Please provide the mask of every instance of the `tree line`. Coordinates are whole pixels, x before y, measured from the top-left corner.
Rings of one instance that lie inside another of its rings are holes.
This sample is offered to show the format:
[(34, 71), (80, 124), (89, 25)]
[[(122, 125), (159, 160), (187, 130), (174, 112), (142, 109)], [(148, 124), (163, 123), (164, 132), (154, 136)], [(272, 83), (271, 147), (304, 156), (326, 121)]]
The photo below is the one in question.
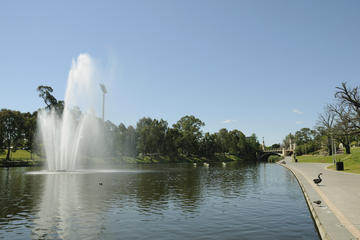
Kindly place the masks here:
[(228, 130), (224, 128), (215, 133), (202, 133), (201, 128), (206, 124), (192, 115), (186, 115), (170, 127), (167, 121), (144, 117), (137, 122), (136, 127), (130, 126), (126, 127), (122, 122), (118, 127), (109, 121), (105, 121), (106, 138), (112, 139), (112, 150), (114, 154), (132, 157), (155, 157), (160, 156), (167, 157), (167, 161), (180, 161), (191, 160), (202, 157), (215, 160), (220, 156), (232, 155), (247, 159), (255, 160), (256, 154), (260, 149), (260, 145), (255, 134), (247, 137), (239, 130)]
[[(186, 115), (171, 126), (163, 119), (154, 119), (147, 117), (140, 119), (135, 126), (126, 126), (121, 122), (118, 126), (110, 121), (103, 122), (106, 145), (106, 154), (112, 156), (121, 156), (136, 158), (159, 158), (168, 161), (191, 161), (203, 158), (218, 160), (222, 157), (232, 155), (244, 159), (256, 159), (256, 154), (260, 149), (260, 145), (255, 134), (246, 137), (240, 130), (228, 130), (224, 128), (214, 133), (203, 133), (202, 127), (206, 126), (204, 122), (192, 115)], [(33, 113), (23, 113), (3, 108), (0, 112), (0, 148), (2, 151), (7, 150), (6, 160), (10, 160), (10, 151), (15, 151), (20, 148), (35, 151), (40, 155), (39, 146), (42, 143), (34, 140), (37, 126), (37, 110)], [(50, 86), (38, 86), (39, 97), (43, 99), (46, 106), (44, 108), (48, 110), (53, 109), (61, 116), (64, 108), (64, 101), (58, 101), (52, 94), (53, 90)], [(77, 114), (81, 114), (79, 108), (76, 108)]]
[(317, 123), (313, 129), (307, 128), (303, 128), (293, 134), (290, 134), (285, 137), (283, 144), (287, 148), (291, 142), (296, 143), (296, 147), (295, 151), (297, 155), (313, 153), (320, 153), (326, 155), (333, 155), (341, 143), (344, 148), (346, 154), (350, 154), (352, 145), (358, 145), (360, 130), (360, 102), (359, 87), (350, 87), (345, 82), (336, 88), (334, 95), (334, 103), (328, 104), (325, 107), (323, 112), (319, 115)]

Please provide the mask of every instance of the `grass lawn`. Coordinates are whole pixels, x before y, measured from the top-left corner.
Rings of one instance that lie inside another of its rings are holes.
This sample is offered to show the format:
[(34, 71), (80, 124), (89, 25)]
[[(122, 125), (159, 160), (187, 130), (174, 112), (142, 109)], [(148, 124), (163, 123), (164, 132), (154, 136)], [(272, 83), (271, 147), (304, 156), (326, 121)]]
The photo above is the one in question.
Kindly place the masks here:
[[(26, 150), (18, 150), (15, 152), (11, 152), (10, 155), (10, 159), (14, 161), (20, 160), (24, 161), (25, 160), (30, 160), (30, 152)], [(0, 159), (2, 160), (6, 159), (7, 151), (6, 149), (3, 153), (0, 153)], [(33, 159), (35, 160), (39, 160), (39, 157), (35, 154), (33, 154)]]
[[(352, 148), (351, 150), (351, 154), (337, 154), (336, 156), (336, 160), (339, 161), (339, 160), (344, 162), (344, 171), (346, 172), (359, 173), (360, 175), (360, 149), (359, 147), (357, 148)], [(326, 163), (333, 163), (333, 158), (332, 156), (312, 155), (305, 155), (301, 156), (298, 156), (297, 158), (299, 162), (307, 162)], [(335, 170), (335, 166), (333, 165), (328, 168)]]

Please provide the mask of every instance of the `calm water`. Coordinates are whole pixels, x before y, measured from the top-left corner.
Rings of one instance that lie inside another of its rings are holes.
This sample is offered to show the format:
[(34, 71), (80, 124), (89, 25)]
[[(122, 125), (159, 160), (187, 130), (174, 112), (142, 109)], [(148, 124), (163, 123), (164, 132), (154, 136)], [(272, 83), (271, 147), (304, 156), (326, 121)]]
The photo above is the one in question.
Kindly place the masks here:
[(240, 164), (232, 163), (223, 168), (221, 164), (208, 167), (199, 167), (195, 168), (191, 165), (154, 165), (129, 167), (118, 172), (90, 172), (47, 174), (26, 174), (40, 169), (23, 168), (0, 169), (0, 239), (158, 239), (301, 239), (319, 239), (301, 191), (296, 180), (288, 170), (275, 164)]

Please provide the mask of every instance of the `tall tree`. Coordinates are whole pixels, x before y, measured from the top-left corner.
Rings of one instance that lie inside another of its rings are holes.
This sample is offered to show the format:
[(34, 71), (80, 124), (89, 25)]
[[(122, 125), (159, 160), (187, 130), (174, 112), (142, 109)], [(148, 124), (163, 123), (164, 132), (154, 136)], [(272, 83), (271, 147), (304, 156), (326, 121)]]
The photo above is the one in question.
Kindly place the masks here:
[(180, 146), (180, 151), (186, 155), (192, 154), (196, 154), (198, 153), (199, 145), (200, 138), (202, 137), (201, 126), (202, 128), (205, 124), (201, 120), (192, 115), (190, 116), (186, 116), (182, 117), (178, 122), (173, 125), (174, 128), (177, 129), (180, 134), (180, 140), (179, 138)]
[(332, 110), (330, 105), (327, 105), (325, 108), (323, 113), (319, 115), (318, 123), (317, 124), (321, 133), (327, 137), (327, 146), (328, 154), (331, 155), (332, 155), (332, 139), (334, 136), (334, 128), (335, 118), (335, 114)]
[(352, 138), (353, 132), (353, 128), (351, 124), (351, 110), (348, 105), (336, 104), (338, 105), (330, 105), (330, 108), (332, 112), (336, 115), (336, 122), (334, 128), (334, 136), (338, 141), (342, 143), (345, 148), (346, 152), (346, 154), (350, 154), (351, 150), (350, 149), (350, 145)]
[(23, 128), (25, 141), (24, 144), (25, 148), (29, 150), (30, 152), (30, 159), (33, 159), (34, 141), (36, 130), (37, 112), (32, 113), (34, 114), (28, 113), (24, 113), (23, 115), (24, 123)]
[(118, 127), (118, 141), (120, 153), (123, 155), (128, 156), (134, 157), (137, 156), (137, 152), (136, 148), (137, 143), (136, 141), (137, 137), (136, 135), (136, 131), (134, 127), (130, 126), (127, 128), (122, 122)]
[(165, 146), (165, 137), (168, 124), (165, 120), (159, 120), (148, 118), (141, 118), (137, 124), (136, 130), (138, 138), (138, 149), (140, 153), (147, 154), (159, 154), (164, 152)]
[(216, 140), (218, 147), (218, 149), (219, 153), (223, 153), (224, 154), (228, 152), (229, 152), (229, 148), (230, 142), (231, 141), (229, 133), (227, 129), (225, 128), (221, 128), (216, 134)]
[(10, 152), (12, 148), (15, 152), (18, 146), (19, 146), (21, 141), (24, 137), (22, 132), (24, 121), (22, 114), (19, 112), (6, 109), (2, 109), (0, 112), (1, 138), (3, 142), (3, 144), (7, 149), (6, 161), (10, 160)]
[(201, 140), (200, 143), (200, 147), (199, 152), (201, 156), (210, 157), (214, 155), (217, 149), (216, 142), (216, 136), (215, 134), (211, 134), (208, 132), (207, 132)]
[(104, 122), (104, 134), (105, 138), (104, 138), (106, 142), (105, 146), (106, 148), (106, 152), (109, 154), (113, 154), (115, 150), (117, 144), (118, 136), (118, 128), (115, 124), (108, 120)]
[(64, 101), (58, 101), (52, 94), (53, 90), (52, 87), (48, 86), (46, 86), (40, 85), (42, 86), (38, 86), (37, 90), (39, 93), (39, 97), (41, 97), (46, 105), (46, 107), (45, 108), (49, 110), (53, 108), (54, 109), (56, 110), (58, 114), (62, 114), (64, 107)]
[(254, 156), (260, 149), (260, 145), (255, 134), (250, 135), (252, 136), (246, 137), (246, 151), (247, 155)]
[(349, 118), (349, 122), (350, 126), (353, 130), (352, 131), (357, 134), (360, 133), (360, 100), (359, 87), (356, 87), (352, 88), (347, 86), (346, 82), (343, 82), (340, 87), (336, 87), (337, 90), (335, 94), (335, 98), (339, 100), (340, 104), (349, 108), (351, 117)]
[(172, 158), (176, 159), (179, 153), (180, 143), (180, 136), (181, 136), (180, 132), (176, 129), (172, 128), (168, 128), (166, 132), (165, 139), (165, 150), (167, 154), (168, 155)]

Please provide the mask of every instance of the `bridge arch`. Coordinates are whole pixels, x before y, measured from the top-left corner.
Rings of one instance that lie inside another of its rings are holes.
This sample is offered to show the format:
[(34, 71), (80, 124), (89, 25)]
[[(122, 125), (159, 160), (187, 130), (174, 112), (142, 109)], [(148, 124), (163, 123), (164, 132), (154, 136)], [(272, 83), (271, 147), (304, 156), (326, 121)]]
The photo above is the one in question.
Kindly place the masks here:
[(267, 161), (269, 156), (273, 155), (282, 156), (282, 154), (275, 152), (263, 152), (258, 155), (258, 160), (261, 161)]

